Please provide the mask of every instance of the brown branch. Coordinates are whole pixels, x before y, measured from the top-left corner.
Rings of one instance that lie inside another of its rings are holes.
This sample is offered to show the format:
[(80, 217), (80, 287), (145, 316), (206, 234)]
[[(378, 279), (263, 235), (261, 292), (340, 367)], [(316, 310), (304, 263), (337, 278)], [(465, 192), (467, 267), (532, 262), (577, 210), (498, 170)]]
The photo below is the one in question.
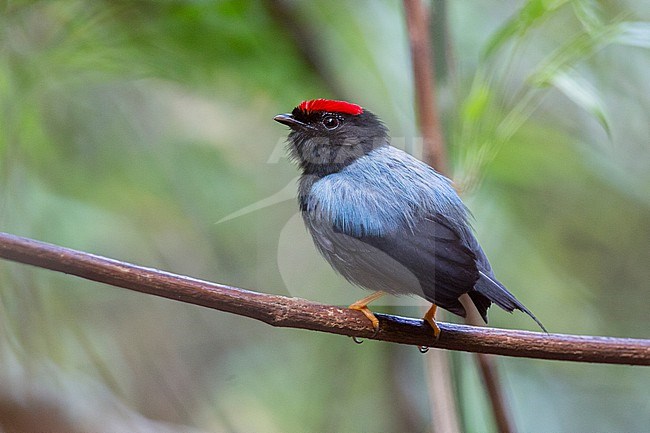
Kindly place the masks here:
[[(495, 422), (499, 433), (511, 433), (516, 431), (514, 421), (506, 403), (506, 397), (502, 391), (498, 375), (498, 368), (491, 355), (479, 353), (476, 353), (475, 357), (490, 403)], [(466, 310), (467, 314), (465, 323), (475, 326), (484, 326), (484, 322), (476, 307), (467, 294), (460, 296), (460, 301)]]
[(423, 4), (422, 0), (403, 0), (410, 45), (413, 74), (415, 89), (415, 98), (420, 128), (423, 140), (423, 159), (442, 174), (448, 174), (446, 154), (440, 122), (435, 102), (433, 65), (432, 58), (432, 52), (429, 35), (429, 13)]
[[(404, 0), (404, 5), (407, 21), (411, 50), (418, 116), (424, 145), (423, 154), (424, 160), (440, 172), (447, 175), (447, 162), (442, 130), (435, 104), (434, 90), (435, 84), (435, 78), (432, 61), (429, 30), (430, 15), (424, 6), (422, 0)], [(512, 433), (516, 431), (514, 422), (510, 414), (500, 387), (496, 367), (491, 357), (477, 353), (476, 358), (491, 405), (497, 427), (500, 433)], [(466, 323), (480, 326), (482, 321), (473, 304), (469, 302), (472, 308), (465, 307), (468, 312)], [(446, 24), (446, 20), (443, 15), (438, 21)], [(439, 4), (444, 7), (444, 2)]]
[(322, 42), (319, 33), (313, 30), (313, 23), (304, 20), (301, 16), (295, 2), (283, 0), (264, 0), (262, 3), (268, 14), (293, 43), (305, 65), (312, 73), (316, 75), (325, 86), (327, 90), (338, 97), (344, 94), (340, 85), (336, 79), (332, 69), (323, 53), (321, 48)]
[[(416, 108), (418, 116), (418, 124), (422, 137), (424, 161), (443, 174), (448, 174), (445, 147), (435, 102), (435, 75), (433, 69), (432, 48), (430, 44), (429, 28), (430, 24), (430, 9), (424, 6), (422, 0), (403, 0), (410, 46)], [(432, 417), (435, 421), (434, 431), (444, 433), (457, 433), (461, 431), (451, 369), (451, 363), (447, 354), (435, 349), (425, 360), (427, 371), (427, 381), (431, 407)]]
[(476, 353), (475, 357), (481, 373), (487, 393), (490, 397), (490, 401), (497, 428), (500, 433), (514, 432), (514, 423), (512, 419), (511, 414), (506, 404), (506, 400), (501, 388), (498, 374), (498, 370), (490, 355), (481, 353)]
[(430, 327), (421, 320), (382, 314), (376, 314), (380, 321), (380, 330), (376, 335), (370, 323), (362, 313), (341, 307), (320, 304), (302, 299), (261, 293), (165, 272), (0, 232), (0, 258), (56, 271), (115, 286), (210, 308), (256, 319), (277, 327), (297, 328), (386, 341), (404, 344), (509, 356), (556, 360), (615, 364), (650, 365), (650, 340), (569, 335), (475, 327), (448, 323), (439, 323), (442, 332), (438, 341), (433, 339)]

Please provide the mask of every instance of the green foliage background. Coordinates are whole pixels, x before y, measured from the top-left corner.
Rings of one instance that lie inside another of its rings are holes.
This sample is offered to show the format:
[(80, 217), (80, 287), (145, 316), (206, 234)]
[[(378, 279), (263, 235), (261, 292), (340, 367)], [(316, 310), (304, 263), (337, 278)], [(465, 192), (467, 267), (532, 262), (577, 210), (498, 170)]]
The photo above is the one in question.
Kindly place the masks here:
[[(292, 186), (297, 172), (281, 152), (286, 131), (270, 119), (306, 98), (343, 97), (369, 108), (387, 122), (398, 146), (418, 154), (407, 38), (400, 1), (312, 2), (276, 1), (0, 1), (0, 230), (145, 265), (257, 290), (346, 305), (364, 294), (338, 278), (316, 254), (297, 216)], [(650, 7), (645, 1), (434, 1), (438, 96), (455, 175), (476, 218), (475, 227), (500, 279), (554, 332), (648, 338), (648, 291), (650, 276)], [(429, 414), (422, 356), (417, 349), (372, 342), (357, 346), (346, 338), (292, 330), (279, 330), (245, 319), (6, 262), (0, 262), (0, 426), (12, 407), (40, 417), (46, 407), (82, 431), (303, 431), (425, 431), (438, 414)], [(643, 432), (650, 423), (650, 377), (646, 369), (500, 358), (498, 362), (510, 405), (522, 432)], [(491, 415), (470, 354), (452, 354), (463, 427), (468, 432), (494, 431)], [(491, 326), (536, 329), (526, 316), (491, 310)], [(414, 303), (392, 300), (383, 310), (418, 316)], [(232, 219), (228, 216), (259, 201), (254, 210)]]

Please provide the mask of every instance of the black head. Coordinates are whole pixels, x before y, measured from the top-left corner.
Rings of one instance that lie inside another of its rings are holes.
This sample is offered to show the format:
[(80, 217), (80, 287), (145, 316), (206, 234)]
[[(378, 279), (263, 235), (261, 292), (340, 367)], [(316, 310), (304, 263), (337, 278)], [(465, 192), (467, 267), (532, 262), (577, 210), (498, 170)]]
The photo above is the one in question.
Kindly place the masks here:
[(292, 158), (296, 160), (305, 174), (321, 176), (337, 172), (358, 158), (364, 156), (377, 147), (389, 145), (388, 130), (375, 115), (359, 106), (347, 102), (322, 99), (301, 102), (290, 114), (276, 115), (273, 119), (288, 126), (292, 129), (289, 135), (289, 150)]

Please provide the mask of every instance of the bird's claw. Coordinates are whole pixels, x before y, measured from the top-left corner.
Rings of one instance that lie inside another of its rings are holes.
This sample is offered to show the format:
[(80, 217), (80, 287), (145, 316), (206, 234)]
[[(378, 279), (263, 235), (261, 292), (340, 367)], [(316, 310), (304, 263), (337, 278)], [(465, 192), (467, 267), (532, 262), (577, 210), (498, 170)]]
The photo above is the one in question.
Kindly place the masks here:
[(424, 314), (423, 320), (430, 325), (433, 330), (433, 334), (437, 342), (439, 338), (441, 331), (435, 320), (435, 314), (437, 310), (437, 306), (433, 303), (429, 310)]
[(372, 337), (375, 337), (379, 331), (379, 321), (378, 319), (370, 309), (366, 306), (357, 306), (353, 304), (349, 308), (353, 310), (359, 311), (361, 312), (370, 320), (375, 332)]
[[(371, 322), (374, 329), (374, 333), (370, 338), (374, 339), (378, 334), (380, 329), (379, 324), (379, 320), (374, 314), (366, 305), (363, 305), (356, 303), (349, 306), (350, 309), (362, 312)], [(353, 341), (358, 344), (364, 343), (362, 342), (364, 341), (355, 336), (353, 336)]]
[[(378, 335), (379, 331), (379, 321), (372, 311), (367, 307), (369, 303), (385, 295), (385, 293), (381, 291), (377, 291), (368, 296), (357, 301), (352, 304), (347, 308), (362, 312), (371, 322), (375, 332), (370, 338), (374, 338)], [(359, 338), (353, 337), (354, 341), (359, 344), (361, 344)]]

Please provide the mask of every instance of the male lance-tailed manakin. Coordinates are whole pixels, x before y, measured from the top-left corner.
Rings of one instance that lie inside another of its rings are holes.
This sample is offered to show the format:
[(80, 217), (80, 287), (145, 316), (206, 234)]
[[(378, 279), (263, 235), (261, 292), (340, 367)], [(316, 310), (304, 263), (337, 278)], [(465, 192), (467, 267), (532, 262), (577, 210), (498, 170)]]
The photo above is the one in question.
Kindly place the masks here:
[(440, 331), (434, 319), (436, 305), (463, 317), (467, 314), (458, 297), (467, 293), (487, 323), (487, 309), (494, 303), (508, 312), (518, 309), (526, 313), (545, 330), (540, 321), (496, 279), (486, 256), (476, 239), (468, 222), (468, 212), (449, 180), (424, 163), (391, 145), (387, 128), (374, 114), (355, 104), (342, 101), (317, 99), (302, 102), (289, 114), (276, 115), (273, 119), (292, 128), (287, 140), (290, 154), (302, 171), (299, 183), (298, 199), (302, 216), (317, 248), (334, 269), (352, 283), (376, 292), (352, 304), (350, 308), (362, 311), (378, 329), (378, 320), (366, 305), (386, 293), (398, 295), (418, 295), (433, 304), (424, 318), (433, 328), (436, 338)]

